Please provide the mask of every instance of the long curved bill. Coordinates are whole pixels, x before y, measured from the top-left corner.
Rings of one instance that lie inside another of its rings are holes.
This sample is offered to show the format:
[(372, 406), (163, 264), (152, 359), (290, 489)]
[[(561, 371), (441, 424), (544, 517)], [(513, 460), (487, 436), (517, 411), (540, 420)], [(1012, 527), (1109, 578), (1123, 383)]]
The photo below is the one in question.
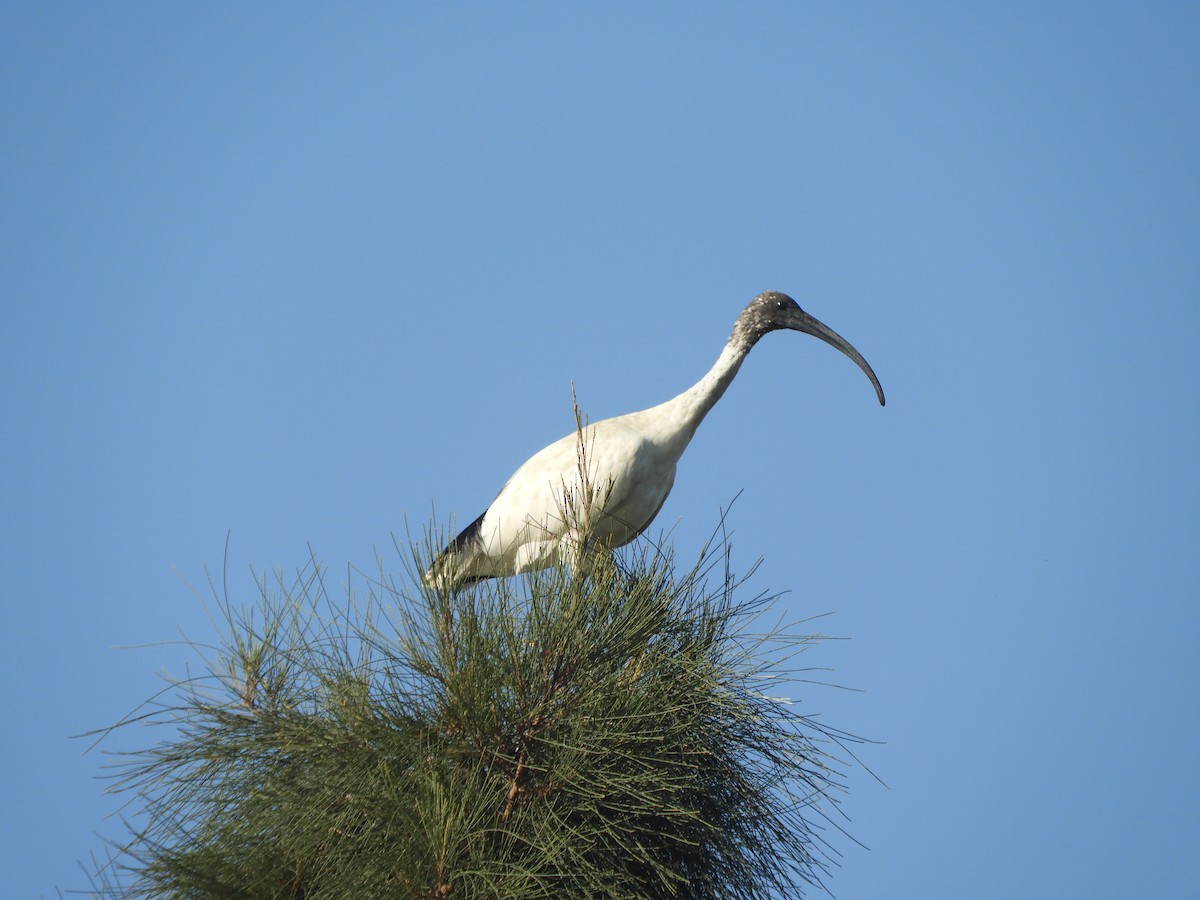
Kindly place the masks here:
[(814, 336), (836, 348), (856, 363), (868, 377), (875, 389), (881, 406), (885, 405), (884, 392), (873, 370), (861, 354), (846, 340), (833, 330), (803, 310), (797, 310), (788, 325), (789, 328)]

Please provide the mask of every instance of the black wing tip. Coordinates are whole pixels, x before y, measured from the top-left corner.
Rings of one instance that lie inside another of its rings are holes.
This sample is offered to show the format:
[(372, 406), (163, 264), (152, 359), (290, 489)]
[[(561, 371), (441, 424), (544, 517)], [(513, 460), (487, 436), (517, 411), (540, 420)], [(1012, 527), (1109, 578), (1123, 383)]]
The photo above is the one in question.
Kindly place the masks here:
[(443, 552), (442, 556), (448, 553), (461, 551), (470, 545), (478, 543), (483, 521), (487, 513), (486, 509), (452, 541)]
[[(452, 540), (435, 558), (424, 576), (424, 582), (431, 585), (444, 577), (443, 571), (447, 566), (456, 567), (452, 557), (469, 557), (472, 550), (481, 546), (480, 535), (486, 510)], [(457, 587), (483, 579), (489, 576), (467, 576), (453, 578), (453, 586)]]

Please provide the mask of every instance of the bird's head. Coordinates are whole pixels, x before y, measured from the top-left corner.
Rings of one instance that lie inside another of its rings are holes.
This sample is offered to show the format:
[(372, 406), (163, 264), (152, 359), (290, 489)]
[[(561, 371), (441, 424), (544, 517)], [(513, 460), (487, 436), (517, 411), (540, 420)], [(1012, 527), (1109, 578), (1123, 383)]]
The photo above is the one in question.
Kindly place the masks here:
[(779, 292), (768, 291), (760, 294), (751, 301), (739, 316), (734, 327), (733, 338), (745, 341), (751, 345), (766, 334), (772, 331), (785, 329), (797, 331), (814, 336), (838, 349), (856, 363), (869, 378), (876, 391), (880, 404), (884, 406), (885, 400), (883, 390), (874, 372), (859, 352), (847, 341), (830, 328), (803, 310), (791, 297)]

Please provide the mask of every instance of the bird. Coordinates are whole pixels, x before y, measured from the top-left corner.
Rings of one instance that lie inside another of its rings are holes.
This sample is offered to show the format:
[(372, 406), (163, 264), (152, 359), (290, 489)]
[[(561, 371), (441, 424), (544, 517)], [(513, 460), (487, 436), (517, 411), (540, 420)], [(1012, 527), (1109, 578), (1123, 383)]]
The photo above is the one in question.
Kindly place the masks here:
[(872, 368), (850, 343), (804, 310), (790, 296), (773, 290), (757, 294), (736, 318), (731, 334), (712, 368), (691, 387), (671, 399), (650, 408), (586, 424), (577, 419), (577, 429), (533, 455), (514, 472), (485, 511), (450, 542), (424, 573), (423, 580), (428, 587), (449, 590), (480, 580), (511, 576), (560, 563), (577, 566), (588, 549), (613, 549), (632, 541), (653, 522), (673, 486), (678, 462), (706, 415), (723, 395), (752, 348), (764, 335), (781, 329), (809, 334), (832, 346), (854, 361), (870, 379), (881, 406), (885, 404), (884, 392)]

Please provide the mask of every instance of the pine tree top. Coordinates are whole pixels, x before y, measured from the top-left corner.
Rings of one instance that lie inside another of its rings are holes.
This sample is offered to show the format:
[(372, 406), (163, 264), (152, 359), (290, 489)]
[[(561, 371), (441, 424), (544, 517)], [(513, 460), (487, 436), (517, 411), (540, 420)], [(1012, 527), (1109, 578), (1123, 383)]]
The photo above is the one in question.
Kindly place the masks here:
[(120, 760), (114, 789), (133, 793), (136, 828), (93, 879), (100, 895), (174, 897), (731, 898), (799, 895), (805, 885), (822, 887), (835, 853), (826, 836), (841, 829), (837, 804), (855, 738), (821, 725), (780, 692), (799, 684), (794, 656), (816, 638), (772, 627), (755, 634), (774, 598), (751, 596), (730, 571), (726, 544), (680, 573), (669, 553), (644, 548), (617, 560), (603, 555), (583, 575), (556, 568), (456, 591), (430, 589), (414, 578), (367, 577), (340, 602), (329, 596), (315, 560), (291, 582), (259, 580), (253, 602), (243, 607), (218, 597), (229, 635), (207, 662), (207, 676), (174, 685), (174, 702), (146, 710), (123, 725), (150, 720), (174, 726), (173, 737)]

